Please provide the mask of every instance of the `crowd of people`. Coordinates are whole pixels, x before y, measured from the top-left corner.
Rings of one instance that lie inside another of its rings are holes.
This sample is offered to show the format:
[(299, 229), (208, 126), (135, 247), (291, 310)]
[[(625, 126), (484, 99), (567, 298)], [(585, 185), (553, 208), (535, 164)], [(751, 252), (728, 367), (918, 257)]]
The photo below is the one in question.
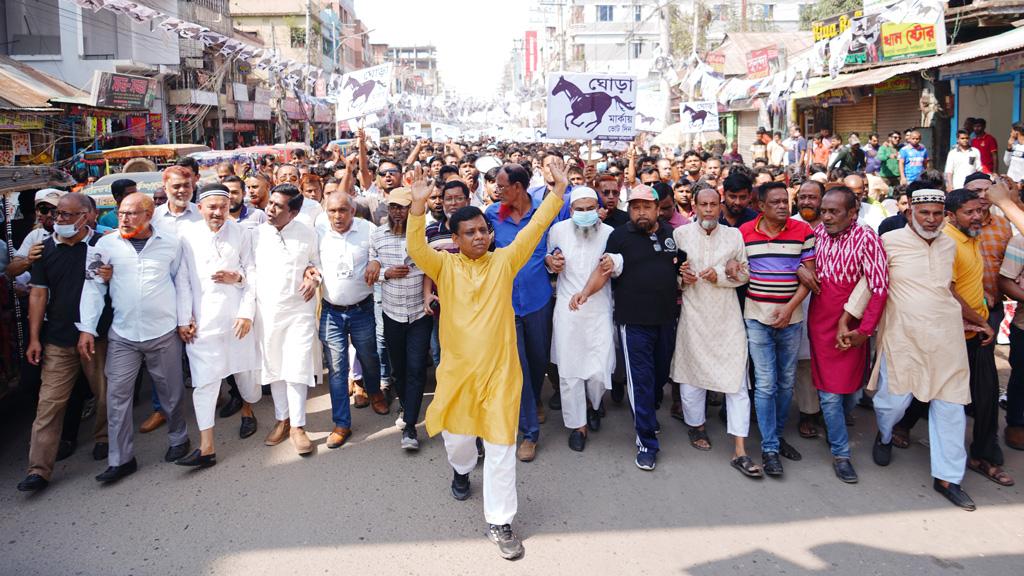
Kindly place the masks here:
[[(662, 404), (686, 426), (693, 449), (712, 450), (707, 418), (711, 405), (734, 440), (728, 465), (750, 479), (783, 476), (784, 462), (802, 459), (786, 435), (827, 438), (837, 479), (857, 483), (847, 431), (853, 405), (873, 406), (878, 426), (872, 461), (886, 467), (920, 418), (926, 415), (934, 489), (962, 509), (976, 508), (961, 485), (968, 468), (1003, 486), (1011, 485), (998, 438), (999, 392), (993, 345), (1006, 300), (1024, 300), (1024, 221), (1016, 175), (1005, 178), (961, 140), (942, 173), (930, 168), (916, 131), (898, 151), (899, 133), (866, 155), (855, 134), (843, 146), (821, 133), (809, 145), (794, 127), (788, 143), (762, 130), (749, 167), (736, 151), (668, 150), (634, 144), (622, 152), (540, 144), (456, 143), (396, 140), (372, 146), (361, 132), (351, 155), (329, 147), (282, 163), (270, 155), (253, 164), (218, 164), (217, 182), (199, 186), (200, 167), (189, 158), (163, 170), (163, 189), (152, 197), (137, 191), (129, 173), (110, 186), (117, 207), (101, 218), (90, 195), (45, 188), (35, 195), (37, 225), (5, 269), (30, 287), (27, 360), (41, 367), (41, 386), (22, 492), (47, 488), (57, 460), (74, 448), (62, 433), (78, 426), (84, 397), (95, 397), (94, 458), (109, 463), (96, 480), (113, 483), (137, 471), (132, 404), (142, 381), (151, 381), (153, 411), (138, 431), (168, 427), (167, 462), (205, 468), (217, 464), (215, 422), (223, 386), (228, 390), (219, 416), (240, 415), (239, 436), (251, 437), (259, 428), (252, 406), (269, 393), (275, 416), (263, 443), (270, 446), (289, 441), (300, 456), (315, 450), (306, 432), (307, 391), (327, 379), (333, 425), (325, 446), (339, 449), (352, 435), (351, 405), (387, 415), (396, 399), (401, 450), (418, 451), (421, 418), (430, 437), (441, 433), (452, 471), (451, 496), (464, 501), (471, 493), (469, 473), (483, 459), (483, 506), (490, 537), (510, 560), (524, 551), (511, 526), (517, 507), (515, 463), (535, 460), (548, 410), (561, 410), (570, 449), (581, 452), (601, 426), (606, 398), (631, 407), (636, 438), (635, 466), (648, 472), (656, 469)], [(1024, 450), (1024, 313), (1010, 325), (1011, 365), (1005, 444)], [(190, 388), (200, 446), (192, 448), (186, 404)], [(752, 420), (760, 434), (760, 458), (747, 453)], [(436, 366), (434, 397), (423, 410), (431, 366)], [(787, 425), (794, 397), (800, 421)], [(973, 420), (969, 444), (964, 442), (968, 414)], [(543, 404), (545, 380), (553, 389)], [(837, 151), (830, 161), (819, 147)]]

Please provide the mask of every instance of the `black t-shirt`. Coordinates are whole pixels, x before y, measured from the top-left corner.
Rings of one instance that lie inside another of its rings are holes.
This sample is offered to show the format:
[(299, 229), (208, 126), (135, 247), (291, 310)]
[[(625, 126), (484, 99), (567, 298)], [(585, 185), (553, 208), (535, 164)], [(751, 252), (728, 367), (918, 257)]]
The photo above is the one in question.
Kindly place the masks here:
[(623, 259), (623, 269), (619, 277), (613, 280), (614, 318), (617, 324), (658, 325), (672, 321), (676, 315), (677, 303), (677, 281), (678, 259), (686, 256), (678, 251), (672, 235), (672, 227), (660, 222), (655, 234), (649, 234), (639, 229), (630, 221), (614, 230), (607, 241), (606, 252), (621, 255)]
[[(40, 337), (41, 342), (61, 346), (76, 346), (79, 338), (79, 331), (75, 325), (79, 320), (79, 307), (85, 279), (88, 246), (103, 236), (95, 233), (90, 242), (82, 241), (72, 246), (62, 243), (56, 243), (53, 236), (44, 242), (42, 255), (31, 267), (31, 285), (48, 288), (48, 300), (46, 308), (46, 316)], [(113, 315), (108, 302), (100, 319), (98, 332), (101, 337), (105, 335)]]
[(908, 221), (902, 212), (886, 218), (879, 224), (878, 232), (879, 236), (892, 231), (903, 228), (908, 225)]
[(629, 222), (629, 216), (625, 211), (617, 209), (610, 210), (603, 223), (615, 228), (617, 228)]

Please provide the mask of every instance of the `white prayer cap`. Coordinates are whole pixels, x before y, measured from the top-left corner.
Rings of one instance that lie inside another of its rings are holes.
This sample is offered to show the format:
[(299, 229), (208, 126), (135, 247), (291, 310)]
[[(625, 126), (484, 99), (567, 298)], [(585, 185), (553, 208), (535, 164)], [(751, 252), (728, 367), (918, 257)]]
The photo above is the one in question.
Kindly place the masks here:
[(570, 205), (579, 199), (586, 198), (591, 198), (595, 200), (598, 198), (596, 192), (591, 188), (584, 186), (577, 186), (572, 189), (570, 197)]
[(199, 192), (198, 201), (200, 202), (206, 198), (214, 196), (218, 196), (229, 197), (229, 190), (223, 184), (217, 183), (210, 183), (212, 184), (207, 184), (200, 188)]
[(816, 172), (809, 177), (810, 180), (816, 181), (823, 184), (828, 184), (828, 178), (826, 174), (821, 172)]
[(945, 204), (945, 192), (937, 189), (921, 189), (913, 192), (911, 203), (913, 204), (934, 203)]

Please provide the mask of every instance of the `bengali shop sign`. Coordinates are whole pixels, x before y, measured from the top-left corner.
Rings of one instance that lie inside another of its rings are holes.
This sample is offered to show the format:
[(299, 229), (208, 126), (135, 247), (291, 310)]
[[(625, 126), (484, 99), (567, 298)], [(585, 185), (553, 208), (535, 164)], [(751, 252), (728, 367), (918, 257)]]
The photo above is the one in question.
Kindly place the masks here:
[(764, 78), (779, 70), (780, 64), (780, 54), (777, 47), (766, 47), (748, 52), (746, 57), (747, 75), (747, 79), (757, 79)]
[(155, 96), (155, 87), (151, 78), (110, 72), (96, 71), (94, 76), (91, 97), (93, 106), (112, 108), (135, 109), (143, 109), (148, 108)]
[(904, 23), (884, 22), (882, 26), (882, 52), (884, 60), (889, 60), (918, 57), (936, 54), (937, 46), (935, 25), (918, 23)]

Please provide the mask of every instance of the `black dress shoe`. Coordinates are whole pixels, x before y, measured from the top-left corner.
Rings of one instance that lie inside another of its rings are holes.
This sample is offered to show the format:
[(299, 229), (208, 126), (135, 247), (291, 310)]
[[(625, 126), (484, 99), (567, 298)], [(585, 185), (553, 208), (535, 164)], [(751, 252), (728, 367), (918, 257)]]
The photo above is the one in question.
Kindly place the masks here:
[(891, 463), (893, 443), (884, 444), (881, 440), (881, 434), (877, 432), (872, 452), (873, 461), (880, 466), (887, 466)]
[(560, 390), (556, 388), (554, 393), (549, 399), (548, 405), (549, 409), (554, 410), (561, 410)]
[(174, 462), (182, 458), (188, 454), (190, 450), (190, 440), (186, 439), (186, 441), (179, 445), (169, 447), (165, 454), (165, 462)]
[(792, 446), (787, 443), (783, 438), (779, 438), (779, 454), (783, 457), (793, 461), (799, 461), (802, 459), (802, 455)]
[(136, 472), (138, 467), (136, 459), (134, 457), (126, 463), (119, 466), (110, 466), (102, 473), (95, 477), (97, 481), (105, 483), (111, 483), (119, 480)]
[(581, 452), (584, 450), (586, 442), (586, 436), (578, 430), (573, 430), (568, 437), (568, 442), (570, 449), (577, 452)]
[(587, 413), (587, 426), (589, 430), (595, 432), (600, 430), (601, 424), (601, 415), (600, 410), (596, 410), (588, 408)]
[(617, 404), (622, 404), (625, 393), (625, 386), (623, 382), (614, 380), (612, 382), (611, 397), (613, 401)]
[(762, 468), (765, 474), (769, 476), (782, 476), (784, 472), (783, 466), (777, 452), (762, 452)]
[(61, 461), (70, 457), (76, 451), (76, 443), (68, 440), (60, 440), (59, 443), (56, 461)]
[(222, 418), (227, 418), (235, 414), (240, 411), (243, 405), (242, 399), (238, 396), (230, 395), (227, 404), (226, 402), (219, 412), (219, 416)]
[(48, 480), (37, 474), (30, 474), (16, 486), (18, 490), (24, 492), (35, 492), (47, 487), (49, 483)]
[(243, 439), (252, 436), (257, 430), (257, 419), (254, 417), (250, 417), (242, 416), (239, 432), (239, 436)]
[(858, 482), (858, 477), (849, 458), (834, 458), (833, 466), (836, 476), (845, 483), (852, 484)]
[(104, 460), (108, 458), (109, 448), (109, 444), (106, 442), (97, 442), (94, 446), (92, 453), (92, 457), (95, 461), (99, 461)]
[(216, 463), (216, 454), (203, 455), (200, 449), (196, 449), (189, 455), (174, 462), (176, 465), (193, 467), (206, 468), (214, 466)]
[(454, 471), (454, 477), (451, 486), (451, 491), (453, 496), (456, 500), (463, 501), (469, 498), (470, 494), (470, 485), (469, 474), (460, 474)]
[(944, 496), (955, 505), (965, 510), (970, 511), (976, 510), (976, 505), (959, 484), (950, 483), (944, 487), (939, 479), (934, 479), (933, 487), (938, 492)]

